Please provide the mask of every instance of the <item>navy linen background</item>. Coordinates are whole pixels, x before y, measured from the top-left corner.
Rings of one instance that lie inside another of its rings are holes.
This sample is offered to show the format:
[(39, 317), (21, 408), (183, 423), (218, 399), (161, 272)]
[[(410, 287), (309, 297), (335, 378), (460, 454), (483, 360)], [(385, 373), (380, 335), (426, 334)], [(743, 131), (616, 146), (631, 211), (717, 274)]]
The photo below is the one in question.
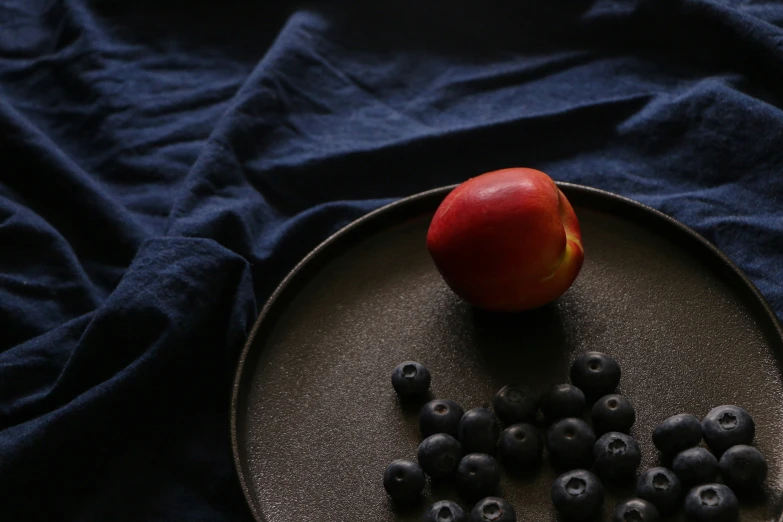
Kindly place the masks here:
[(781, 315), (783, 306), (783, 5), (753, 0), (583, 0), (327, 2), (275, 7), (275, 2), (0, 0), (0, 519), (4, 521), (242, 521), (250, 519), (233, 474), (228, 435), (229, 393), (235, 358), (260, 307), (283, 276), (314, 246), (349, 221), (398, 198), (506, 166), (532, 166), (560, 179), (606, 189), (647, 203), (695, 228), (738, 263)]

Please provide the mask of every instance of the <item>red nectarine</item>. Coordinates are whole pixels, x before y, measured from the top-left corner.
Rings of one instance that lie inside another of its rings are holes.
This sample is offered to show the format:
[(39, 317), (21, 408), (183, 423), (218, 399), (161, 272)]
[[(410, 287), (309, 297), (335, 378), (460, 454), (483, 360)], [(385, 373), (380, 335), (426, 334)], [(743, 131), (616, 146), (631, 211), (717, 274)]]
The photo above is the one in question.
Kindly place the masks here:
[(470, 179), (455, 188), (442, 202), (431, 221), (427, 236), (427, 247), (437, 268), (450, 288), (465, 301), (480, 308), (497, 311), (520, 311), (540, 307), (558, 298), (572, 285), (581, 269), (584, 258), (580, 226), (572, 206), (551, 178), (541, 171), (525, 168), (510, 168), (486, 173)]

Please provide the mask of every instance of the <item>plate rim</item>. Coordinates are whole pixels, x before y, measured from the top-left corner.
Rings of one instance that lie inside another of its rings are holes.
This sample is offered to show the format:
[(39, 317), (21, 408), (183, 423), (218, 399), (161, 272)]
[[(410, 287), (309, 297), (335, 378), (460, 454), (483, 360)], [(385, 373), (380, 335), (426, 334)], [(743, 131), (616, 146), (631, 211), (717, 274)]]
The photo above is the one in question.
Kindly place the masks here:
[[(243, 471), (238, 438), (238, 405), (246, 361), (262, 324), (272, 308), (288, 287), (311, 261), (327, 249), (340, 238), (379, 216), (395, 210), (442, 194), (444, 198), (460, 184), (453, 184), (435, 188), (404, 197), (375, 209), (352, 221), (324, 239), (297, 263), (293, 267), (279, 283), (262, 307), (244, 344), (235, 366), (232, 382), (230, 418), (230, 430), (233, 466), (247, 506), (256, 522), (267, 522), (265, 515), (259, 512), (251, 495), (248, 479)], [(704, 249), (721, 260), (726, 267), (735, 275), (751, 294), (770, 323), (769, 325), (783, 342), (783, 325), (770, 304), (758, 288), (748, 277), (726, 254), (691, 227), (655, 208), (628, 197), (598, 188), (564, 181), (554, 181), (561, 190), (615, 201), (652, 216), (677, 229), (690, 239), (695, 241)], [(781, 514), (777, 522), (783, 522), (783, 512)]]

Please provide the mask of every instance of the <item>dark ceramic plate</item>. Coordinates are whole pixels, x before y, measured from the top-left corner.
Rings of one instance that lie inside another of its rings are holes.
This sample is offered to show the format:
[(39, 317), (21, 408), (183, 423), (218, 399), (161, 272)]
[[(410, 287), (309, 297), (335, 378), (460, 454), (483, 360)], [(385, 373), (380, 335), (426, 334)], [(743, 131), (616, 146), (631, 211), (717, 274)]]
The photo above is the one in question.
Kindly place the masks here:
[[(749, 409), (757, 423), (756, 444), (771, 461), (766, 493), (742, 504), (742, 522), (778, 520), (783, 504), (783, 330), (761, 295), (727, 258), (690, 229), (656, 211), (622, 197), (577, 185), (559, 184), (576, 209), (582, 228), (587, 260), (575, 284), (556, 303), (529, 313), (501, 315), (478, 312), (457, 299), (443, 283), (425, 248), (426, 231), (434, 211), (452, 187), (427, 192), (387, 206), (351, 224), (318, 247), (282, 283), (260, 315), (239, 361), (233, 394), (232, 435), (236, 469), (253, 516), (263, 522), (419, 521), (425, 506), (439, 499), (457, 499), (450, 486), (428, 487), (420, 504), (405, 510), (395, 509), (381, 486), (384, 467), (395, 458), (415, 458), (419, 438), (416, 407), (402, 407), (390, 384), (390, 372), (401, 360), (419, 360), (431, 369), (433, 396), (456, 400), (467, 409), (489, 403), (495, 391), (509, 382), (524, 382), (538, 389), (567, 380), (569, 362), (583, 350), (601, 350), (619, 359), (623, 372), (621, 391), (635, 403), (638, 419), (633, 431), (643, 451), (642, 469), (658, 465), (659, 458), (650, 438), (655, 425), (671, 414), (685, 411), (701, 417), (717, 404), (737, 404)], [(522, 521), (555, 521), (549, 491), (556, 473), (546, 465), (533, 479), (503, 478), (500, 494), (514, 504)], [(633, 491), (612, 489), (607, 497), (605, 521), (617, 501)]]

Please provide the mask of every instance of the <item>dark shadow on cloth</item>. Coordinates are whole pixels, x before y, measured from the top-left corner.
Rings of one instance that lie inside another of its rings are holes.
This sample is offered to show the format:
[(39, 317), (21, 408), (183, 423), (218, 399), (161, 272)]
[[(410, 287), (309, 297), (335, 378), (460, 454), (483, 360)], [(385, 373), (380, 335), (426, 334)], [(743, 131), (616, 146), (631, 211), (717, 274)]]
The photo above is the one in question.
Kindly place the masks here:
[(217, 2), (202, 0), (187, 2), (164, 2), (153, 0), (140, 0), (132, 2), (99, 1), (94, 3), (95, 13), (101, 15), (104, 21), (117, 26), (112, 28), (125, 38), (147, 42), (169, 43), (174, 41), (190, 50), (203, 49), (210, 53), (223, 52), (234, 59), (241, 57), (253, 62), (259, 60), (274, 41), (288, 18), (296, 7), (289, 2), (250, 2), (239, 0), (232, 0)]
[[(333, 18), (341, 20), (327, 35), (338, 42), (367, 50), (418, 50), (465, 54), (467, 49), (479, 55), (484, 50), (511, 49), (551, 49), (556, 36), (568, 31), (572, 24), (593, 4), (594, 0), (572, 0), (565, 2), (551, 2), (544, 0), (524, 0), (517, 2), (458, 2), (438, 0), (424, 4), (411, 0), (394, 2), (337, 2), (324, 9), (340, 15)], [(364, 31), (365, 24), (373, 25), (374, 31)]]

